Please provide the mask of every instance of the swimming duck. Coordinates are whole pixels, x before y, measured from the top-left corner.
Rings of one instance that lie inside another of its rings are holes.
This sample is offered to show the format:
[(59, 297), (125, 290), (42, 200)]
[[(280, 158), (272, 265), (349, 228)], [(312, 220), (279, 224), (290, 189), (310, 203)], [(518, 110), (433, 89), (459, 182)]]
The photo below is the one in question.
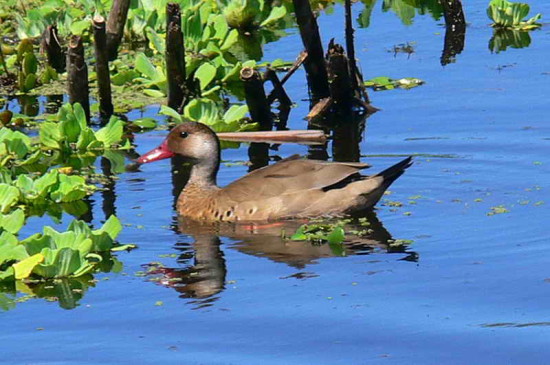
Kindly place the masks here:
[(372, 208), (379, 200), (385, 191), (412, 163), (412, 158), (408, 157), (402, 161), (375, 175), (367, 176), (359, 174), (360, 170), (370, 167), (368, 164), (356, 162), (332, 162), (304, 159), (296, 154), (271, 165), (255, 170), (222, 188), (217, 186), (216, 178), (220, 163), (220, 145), (218, 137), (208, 126), (195, 122), (186, 122), (175, 127), (160, 146), (140, 157), (138, 163), (143, 164), (179, 155), (193, 165), (188, 182), (178, 198), (176, 207), (180, 216), (200, 221), (270, 221), (294, 218), (329, 217), (340, 216)]

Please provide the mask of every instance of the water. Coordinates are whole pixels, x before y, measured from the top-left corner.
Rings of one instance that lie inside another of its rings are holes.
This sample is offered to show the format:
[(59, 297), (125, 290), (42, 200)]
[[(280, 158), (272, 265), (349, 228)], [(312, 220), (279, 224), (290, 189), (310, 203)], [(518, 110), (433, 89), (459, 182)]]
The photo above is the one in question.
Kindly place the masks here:
[[(382, 226), (375, 229), (377, 236), (415, 240), (404, 252), (388, 253), (384, 246), (370, 250), (360, 244), (345, 257), (332, 257), (325, 247), (270, 243), (268, 238), (233, 233), (217, 236), (209, 232), (177, 233), (169, 160), (143, 166), (140, 171), (122, 174), (116, 184), (116, 213), (126, 225), (119, 241), (138, 244), (140, 249), (117, 255), (124, 264), (123, 274), (99, 274), (96, 286), (88, 290), (76, 309), (64, 310), (57, 303), (36, 299), (21, 304), (2, 314), (0, 341), (3, 354), (1, 362), (8, 364), (184, 363), (189, 364), (489, 364), (547, 364), (550, 327), (550, 270), (548, 265), (549, 161), (547, 150), (550, 142), (547, 97), (550, 93), (548, 53), (550, 42), (548, 26), (531, 33), (531, 46), (492, 54), (487, 47), (492, 34), (482, 1), (465, 4), (467, 22), (466, 47), (454, 63), (441, 67), (440, 58), (445, 28), (427, 15), (416, 17), (412, 26), (404, 27), (393, 13), (382, 13), (378, 3), (368, 29), (357, 30), (357, 53), (364, 76), (419, 77), (427, 82), (417, 89), (370, 93), (374, 105), (383, 110), (370, 117), (361, 146), (362, 160), (371, 163), (375, 172), (410, 154), (417, 155), (415, 165), (391, 187), (388, 199), (403, 203), (402, 207), (379, 205), (376, 214)], [(290, 97), (299, 105), (291, 111), (290, 128), (304, 128), (307, 108), (304, 73), (296, 73), (287, 85)], [(297, 34), (265, 47), (264, 59), (294, 58), (300, 50)], [(342, 41), (343, 10), (337, 6), (333, 14), (319, 18), (325, 45), (332, 36)], [(154, 261), (166, 266), (156, 276), (161, 279), (177, 276), (185, 278), (183, 286), (173, 286), (168, 280), (154, 282), (135, 274)], [(138, 152), (144, 153), (162, 141), (162, 131), (137, 135)], [(245, 173), (247, 166), (222, 166), (218, 180), (223, 186)], [(247, 146), (222, 151), (224, 161), (247, 161)], [(308, 154), (306, 146), (284, 145), (269, 155), (285, 157), (293, 153)], [(412, 55), (388, 53), (396, 43), (417, 42)], [(529, 2), (534, 11), (550, 15), (550, 4), (540, 0)], [(95, 224), (103, 218), (101, 195), (96, 196), (93, 211)], [(508, 209), (507, 213), (488, 215), (498, 205)], [(28, 231), (37, 230), (44, 220), (34, 219)], [(193, 268), (193, 256), (200, 261)]]

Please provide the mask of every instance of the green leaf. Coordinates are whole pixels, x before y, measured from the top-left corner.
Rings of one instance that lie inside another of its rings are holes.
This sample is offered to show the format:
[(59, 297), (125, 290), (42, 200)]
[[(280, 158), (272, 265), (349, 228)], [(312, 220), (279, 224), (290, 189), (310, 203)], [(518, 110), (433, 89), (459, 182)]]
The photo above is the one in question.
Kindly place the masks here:
[(178, 123), (181, 123), (185, 120), (183, 120), (181, 115), (175, 110), (170, 107), (163, 105), (162, 105), (158, 113), (159, 114), (168, 116)]
[(201, 90), (204, 90), (216, 76), (217, 69), (212, 64), (208, 63), (203, 63), (195, 72), (194, 76), (199, 80)]
[(110, 171), (113, 173), (118, 174), (122, 173), (126, 171), (125, 164), (125, 160), (124, 156), (121, 151), (106, 150), (108, 151), (104, 151), (103, 156), (105, 158), (110, 162)]
[(156, 127), (157, 123), (155, 119), (150, 117), (143, 117), (145, 118), (140, 118), (132, 121), (132, 124), (142, 129), (152, 129)]
[(235, 121), (239, 121), (245, 117), (248, 112), (248, 106), (246, 105), (232, 105), (226, 112), (223, 117), (223, 121), (226, 123), (230, 123)]
[(24, 224), (25, 220), (25, 215), (23, 209), (18, 209), (8, 215), (4, 215), (0, 216), (0, 226), (6, 231), (10, 233), (15, 234), (21, 229)]
[(337, 225), (327, 237), (327, 241), (331, 244), (338, 244), (344, 241), (345, 237), (345, 233), (343, 228), (338, 226)]
[[(15, 280), (15, 274), (14, 270), (12, 266), (11, 266), (6, 269), (7, 270), (1, 271), (0, 272), (0, 282), (5, 281), (11, 281)], [(5, 310), (10, 309), (10, 307), (14, 307), (15, 303), (12, 304), (14, 305), (7, 305), (1, 301), (0, 302), (0, 308), (1, 308)], [(4, 293), (0, 293), (1, 296)]]
[(34, 181), (33, 188), (38, 197), (45, 197), (48, 193), (50, 188), (55, 185), (58, 181), (58, 176), (59, 174), (57, 170), (52, 170), (50, 171)]
[(45, 278), (66, 277), (74, 273), (81, 268), (83, 261), (80, 256), (79, 252), (68, 247), (58, 250), (51, 250), (47, 248), (42, 251), (45, 258), (45, 264), (40, 264), (34, 267), (33, 272)]
[(36, 57), (32, 51), (25, 53), (25, 55), (23, 61), (23, 69), (24, 73), (28, 76), (31, 74), (36, 74), (36, 73), (38, 69), (38, 61)]
[(71, 33), (77, 35), (81, 35), (87, 30), (90, 28), (90, 21), (88, 20), (82, 20), (78, 21), (75, 21), (71, 23), (70, 28), (69, 28)]
[(114, 85), (119, 86), (121, 86), (125, 84), (130, 82), (139, 76), (139, 74), (134, 70), (125, 70), (119, 72), (111, 77), (111, 81)]
[(147, 89), (143, 90), (143, 92), (145, 95), (156, 98), (162, 98), (166, 96), (166, 95), (163, 91), (152, 89)]
[(40, 124), (39, 135), (39, 139), (41, 144), (47, 147), (54, 149), (61, 149), (61, 145), (60, 142), (62, 138), (61, 136), (61, 132), (59, 128), (57, 123), (49, 122), (44, 122)]
[(114, 116), (112, 116), (109, 121), (107, 125), (99, 130), (95, 134), (96, 139), (104, 143), (106, 148), (110, 148), (113, 144), (121, 142), (123, 133), (124, 122)]
[(63, 174), (59, 174), (59, 185), (56, 191), (51, 192), (50, 197), (56, 202), (69, 202), (79, 200), (83, 198), (88, 194), (86, 188), (90, 187), (85, 183), (85, 178), (78, 176), (70, 176)]
[(239, 32), (235, 29), (232, 29), (228, 34), (225, 40), (221, 45), (220, 48), (221, 51), (226, 51), (232, 47), (238, 40), (239, 36)]
[(158, 81), (163, 80), (166, 78), (150, 61), (143, 53), (139, 53), (136, 57), (135, 66), (136, 70), (145, 76), (152, 81)]
[(111, 215), (100, 229), (93, 231), (98, 233), (105, 232), (114, 240), (122, 230), (122, 225), (120, 221), (115, 215)]
[(184, 109), (184, 116), (193, 121), (195, 121), (210, 125), (215, 123), (220, 120), (219, 113), (216, 103), (214, 101), (207, 99), (193, 99)]
[(28, 255), (34, 255), (43, 251), (44, 248), (55, 249), (55, 244), (53, 238), (50, 236), (48, 236), (37, 233), (20, 242), (25, 251), (26, 249), (25, 253), (28, 253)]
[(164, 55), (165, 53), (165, 41), (149, 26), (145, 28), (145, 32), (150, 45), (154, 49), (160, 54)]
[(80, 125), (75, 115), (72, 115), (59, 123), (59, 129), (62, 135), (67, 142), (72, 143), (77, 143), (81, 130)]
[(270, 25), (274, 23), (285, 16), (286, 14), (286, 9), (283, 5), (278, 7), (273, 7), (269, 15), (260, 25), (260, 27), (264, 27)]
[(51, 66), (47, 65), (41, 75), (39, 79), (41, 84), (47, 84), (51, 81), (53, 80), (57, 80), (59, 77), (57, 72)]
[(87, 126), (87, 122), (86, 115), (84, 109), (81, 105), (80, 103), (74, 103), (73, 106), (73, 111), (75, 119), (79, 126), (82, 130), (86, 128)]
[(37, 78), (36, 74), (32, 73), (33, 74), (29, 74), (25, 77), (23, 90), (24, 92), (32, 90), (36, 85)]
[(82, 262), (79, 252), (70, 248), (62, 248), (59, 252), (56, 258), (56, 264), (57, 270), (56, 277), (66, 277), (74, 273), (81, 268)]
[(18, 188), (2, 183), (0, 186), (0, 212), (5, 213), (13, 206), (19, 201), (20, 193)]
[(44, 256), (39, 253), (29, 257), (13, 265), (14, 272), (16, 280), (24, 279), (28, 278), (35, 267), (40, 263), (44, 261)]
[(32, 178), (28, 175), (24, 174), (20, 174), (15, 182), (15, 187), (18, 188), (24, 199), (34, 199), (37, 197), (36, 194), (34, 187), (34, 182)]
[(86, 128), (81, 131), (79, 135), (77, 140), (76, 145), (77, 150), (82, 151), (91, 150), (90, 145), (97, 141), (95, 134), (92, 129), (86, 127)]
[(16, 237), (11, 233), (5, 231), (0, 234), (0, 266), (6, 262), (15, 261), (19, 261), (29, 257), (29, 255), (26, 250), (25, 246), (19, 243)]
[(133, 244), (127, 244), (123, 245), (117, 246), (111, 249), (111, 252), (128, 251), (137, 248), (137, 245)]
[(110, 235), (107, 232), (103, 231), (97, 230), (93, 232), (92, 231), (91, 238), (93, 242), (93, 251), (102, 252), (111, 250), (114, 244), (114, 242)]
[(223, 40), (227, 35), (229, 31), (229, 28), (225, 19), (223, 15), (220, 14), (218, 15), (213, 16), (212, 21), (213, 27), (215, 32), (213, 36), (210, 38), (214, 39)]

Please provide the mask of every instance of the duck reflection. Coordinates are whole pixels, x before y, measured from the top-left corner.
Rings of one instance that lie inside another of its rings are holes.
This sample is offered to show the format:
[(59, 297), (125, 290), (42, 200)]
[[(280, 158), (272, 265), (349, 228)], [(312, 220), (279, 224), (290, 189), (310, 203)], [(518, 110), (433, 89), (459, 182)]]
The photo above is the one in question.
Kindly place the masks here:
[[(283, 263), (298, 270), (292, 277), (303, 279), (317, 276), (310, 266), (315, 265), (321, 259), (326, 258), (368, 254), (377, 252), (400, 253), (399, 260), (417, 261), (418, 255), (401, 245), (392, 246), (392, 237), (379, 220), (374, 212), (369, 212), (362, 215), (362, 219), (356, 219), (345, 225), (345, 231), (349, 232), (343, 245), (316, 244), (306, 241), (292, 241), (286, 238), (307, 221), (290, 221), (262, 224), (201, 223), (179, 217), (173, 226), (174, 231), (191, 236), (193, 240), (190, 244), (180, 243), (176, 247), (180, 252), (177, 262), (185, 267), (166, 267), (159, 264), (149, 264), (147, 272), (150, 279), (161, 285), (172, 288), (180, 293), (180, 298), (194, 298), (191, 303), (196, 309), (211, 306), (218, 299), (217, 295), (225, 289), (227, 269), (220, 237), (226, 237), (234, 241), (224, 249), (233, 249), (245, 254), (265, 258), (274, 262)], [(303, 271), (307, 268), (308, 272)]]

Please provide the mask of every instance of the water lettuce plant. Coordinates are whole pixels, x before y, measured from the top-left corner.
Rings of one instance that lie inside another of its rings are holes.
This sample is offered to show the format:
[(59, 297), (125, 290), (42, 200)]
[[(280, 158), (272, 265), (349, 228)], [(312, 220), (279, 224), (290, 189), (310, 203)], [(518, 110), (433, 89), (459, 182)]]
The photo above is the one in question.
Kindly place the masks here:
[(232, 105), (222, 116), (219, 106), (212, 100), (205, 98), (199, 98), (191, 101), (184, 109), (183, 116), (173, 109), (163, 105), (158, 113), (170, 117), (177, 124), (187, 121), (196, 121), (210, 126), (214, 131), (219, 132), (248, 131), (257, 129), (257, 123), (240, 123), (249, 111), (247, 105)]
[(487, 13), (489, 17), (493, 22), (492, 27), (522, 30), (529, 30), (538, 28), (542, 25), (536, 22), (543, 16), (539, 13), (527, 20), (523, 20), (528, 16), (531, 7), (525, 3), (516, 3), (505, 0), (491, 0), (487, 9)]
[(106, 126), (96, 131), (89, 127), (87, 123), (84, 111), (79, 103), (63, 105), (54, 119), (57, 122), (45, 122), (40, 125), (39, 132), (39, 141), (42, 146), (49, 149), (59, 150), (86, 151), (103, 150), (117, 148), (131, 148), (130, 141), (123, 139), (124, 129), (125, 122), (114, 116), (109, 120)]
[[(121, 223), (115, 216), (111, 216), (100, 229), (93, 230), (84, 222), (76, 220), (71, 223), (65, 232), (59, 232), (48, 226), (44, 227), (42, 233), (35, 234), (23, 240), (19, 240), (15, 234), (11, 232), (2, 225), (0, 237), (0, 281), (27, 280), (38, 280), (69, 277), (78, 277), (93, 272), (96, 267), (103, 259), (99, 253), (115, 249), (115, 239), (122, 229)], [(0, 222), (4, 222), (6, 218), (2, 216)], [(9, 227), (13, 231), (14, 227)]]
[(259, 0), (222, 0), (220, 2), (225, 19), (228, 25), (233, 28), (245, 31), (254, 29), (260, 27), (264, 27), (275, 24), (287, 14), (287, 11), (284, 5), (271, 7), (269, 3)]
[(71, 176), (61, 173), (56, 169), (51, 170), (45, 174), (39, 177), (32, 174), (19, 174), (15, 179), (11, 177), (11, 173), (4, 168), (0, 170), (0, 212), (5, 213), (18, 206), (47, 205), (49, 201), (56, 203), (65, 203), (78, 201), (96, 190), (95, 186), (87, 184), (85, 178), (81, 176)]

